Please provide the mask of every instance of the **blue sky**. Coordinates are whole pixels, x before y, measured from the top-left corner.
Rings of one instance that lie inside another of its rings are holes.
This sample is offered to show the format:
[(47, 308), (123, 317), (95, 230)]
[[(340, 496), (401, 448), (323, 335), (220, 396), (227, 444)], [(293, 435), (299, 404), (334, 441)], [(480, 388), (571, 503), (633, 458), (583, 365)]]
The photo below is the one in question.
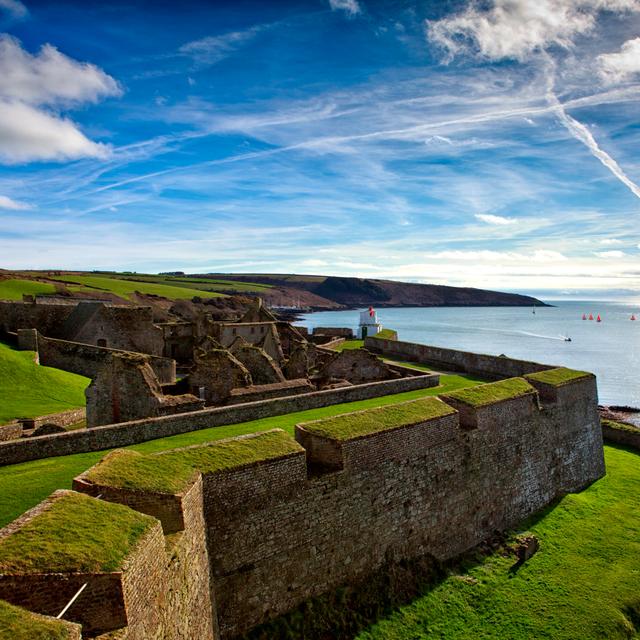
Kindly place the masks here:
[(0, 267), (313, 273), (364, 276), (579, 297), (640, 298), (640, 121), (640, 0), (489, 0), (483, 1), (321, 0), (262, 2), (48, 2), (0, 0)]

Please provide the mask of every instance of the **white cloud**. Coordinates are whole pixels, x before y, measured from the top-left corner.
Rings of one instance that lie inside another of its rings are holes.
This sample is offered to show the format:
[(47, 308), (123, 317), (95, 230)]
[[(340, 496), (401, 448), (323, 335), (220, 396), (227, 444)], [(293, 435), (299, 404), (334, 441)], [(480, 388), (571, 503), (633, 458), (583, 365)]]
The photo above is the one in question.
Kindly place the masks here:
[(90, 141), (72, 121), (49, 112), (20, 102), (9, 102), (0, 100), (0, 162), (7, 164), (15, 164), (33, 161), (76, 159), (84, 157), (92, 157), (103, 158), (109, 156), (109, 149), (106, 145)]
[(503, 217), (490, 214), (475, 214), (475, 218), (481, 221), (491, 225), (511, 225), (517, 223), (517, 219)]
[(6, 100), (16, 100), (35, 105), (46, 105), (88, 102), (96, 102), (102, 97), (121, 94), (121, 89), (114, 79), (92, 64), (78, 62), (66, 56), (49, 44), (45, 44), (37, 54), (33, 55), (23, 49), (18, 40), (6, 35), (0, 35), (0, 97)]
[(250, 41), (259, 33), (265, 29), (265, 25), (258, 25), (243, 31), (237, 31), (215, 36), (210, 36), (197, 40), (186, 43), (179, 48), (179, 53), (192, 58), (198, 65), (205, 66), (213, 65), (229, 56), (237, 49)]
[(607, 259), (611, 258), (616, 259), (625, 257), (627, 255), (622, 251), (617, 250), (608, 251), (598, 252), (594, 254), (601, 258)]
[(618, 82), (625, 79), (631, 75), (640, 72), (640, 37), (626, 41), (622, 46), (620, 52), (616, 53), (603, 54), (597, 57), (600, 65), (602, 74), (607, 81), (612, 82)]
[(621, 240), (609, 238), (604, 238), (606, 239), (602, 239), (599, 241), (601, 245), (609, 246), (622, 244)]
[(32, 208), (31, 206), (25, 203), (14, 200), (13, 199), (3, 195), (0, 195), (0, 209), (19, 210), (27, 210)]
[(106, 96), (117, 96), (121, 94), (121, 88), (113, 78), (94, 65), (76, 61), (66, 56), (49, 44), (44, 45), (38, 53), (33, 55), (23, 49), (17, 40), (7, 35), (0, 35), (0, 161), (9, 164), (28, 162), (34, 160), (61, 160), (85, 157), (105, 157), (110, 149), (105, 145), (92, 142), (83, 134), (75, 123), (51, 109), (55, 107), (70, 106), (88, 102), (95, 102)]
[(464, 11), (437, 21), (427, 21), (427, 32), (430, 40), (447, 50), (450, 57), (463, 53), (473, 51), (485, 58), (496, 60), (507, 58), (523, 60), (536, 50), (542, 50), (551, 45), (567, 48), (571, 46), (575, 37), (591, 31), (595, 24), (597, 14), (600, 10), (617, 11), (640, 11), (640, 4), (635, 0), (493, 0), (491, 8), (485, 11), (475, 3), (470, 4)]
[(24, 18), (28, 15), (28, 11), (26, 7), (23, 3), (18, 0), (0, 0), (0, 10), (4, 10), (12, 17), (16, 19), (20, 19)]
[(340, 10), (345, 11), (348, 15), (353, 16), (358, 14), (361, 12), (361, 8), (357, 0), (329, 0), (330, 8), (335, 11)]

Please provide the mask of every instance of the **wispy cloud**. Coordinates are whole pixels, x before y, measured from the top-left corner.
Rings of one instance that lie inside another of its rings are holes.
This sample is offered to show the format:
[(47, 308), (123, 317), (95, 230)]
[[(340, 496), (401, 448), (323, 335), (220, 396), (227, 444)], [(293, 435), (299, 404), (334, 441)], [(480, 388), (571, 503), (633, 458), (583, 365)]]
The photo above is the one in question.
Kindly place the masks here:
[(608, 251), (598, 252), (596, 254), (599, 258), (610, 259), (620, 259), (626, 257), (627, 254), (622, 251), (617, 250)]
[(517, 219), (500, 216), (489, 214), (475, 214), (475, 218), (481, 221), (491, 225), (497, 225), (501, 226), (508, 225), (512, 225), (518, 223)]
[(257, 25), (242, 31), (236, 31), (214, 36), (210, 36), (183, 44), (178, 50), (179, 54), (190, 57), (199, 66), (211, 66), (231, 55), (240, 48), (255, 38), (258, 34), (266, 29), (267, 25)]
[(329, 0), (329, 4), (332, 10), (337, 11), (344, 11), (347, 15), (351, 16), (355, 16), (361, 12), (361, 8), (357, 0)]
[(32, 208), (32, 206), (26, 203), (18, 201), (3, 195), (0, 195), (0, 209), (17, 210), (27, 210)]
[(26, 6), (19, 0), (0, 0), (0, 12), (4, 11), (8, 14), (15, 19), (22, 19), (27, 17), (29, 12)]

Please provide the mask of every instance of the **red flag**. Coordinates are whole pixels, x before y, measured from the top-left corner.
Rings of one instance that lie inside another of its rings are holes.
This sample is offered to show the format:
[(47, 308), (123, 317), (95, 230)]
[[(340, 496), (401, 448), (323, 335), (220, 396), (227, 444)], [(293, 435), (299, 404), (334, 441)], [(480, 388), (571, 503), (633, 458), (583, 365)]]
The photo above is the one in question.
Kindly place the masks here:
[(369, 307), (369, 313), (370, 317), (373, 317), (374, 315), (374, 311), (373, 307)]

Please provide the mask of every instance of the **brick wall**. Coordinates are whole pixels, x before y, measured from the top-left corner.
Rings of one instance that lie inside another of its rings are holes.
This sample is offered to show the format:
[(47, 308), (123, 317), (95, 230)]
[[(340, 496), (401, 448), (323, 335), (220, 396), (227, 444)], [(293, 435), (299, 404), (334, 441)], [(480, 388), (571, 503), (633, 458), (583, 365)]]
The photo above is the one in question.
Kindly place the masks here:
[(611, 443), (625, 446), (640, 451), (640, 429), (633, 430), (625, 430), (617, 428), (613, 428), (605, 424), (602, 424), (602, 431), (604, 440)]

